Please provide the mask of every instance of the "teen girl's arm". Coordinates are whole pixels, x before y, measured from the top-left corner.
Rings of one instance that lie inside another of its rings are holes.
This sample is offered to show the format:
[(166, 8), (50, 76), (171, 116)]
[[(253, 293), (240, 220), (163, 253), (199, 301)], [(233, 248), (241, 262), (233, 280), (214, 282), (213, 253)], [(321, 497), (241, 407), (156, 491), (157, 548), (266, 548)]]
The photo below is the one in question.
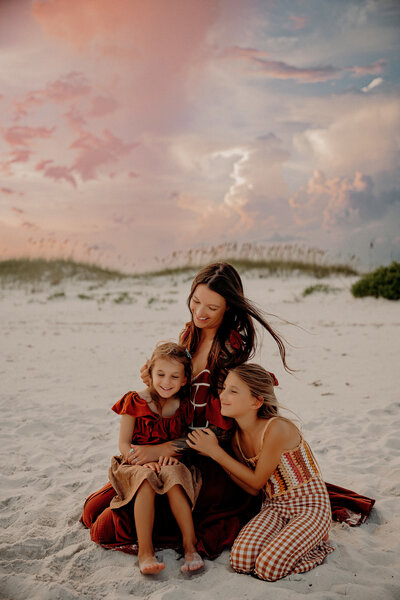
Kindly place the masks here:
[[(235, 484), (242, 488), (244, 491), (250, 494), (255, 496), (258, 495), (259, 491), (255, 490), (251, 487), (247, 485), (242, 481), (234, 475), (227, 469), (223, 467), (222, 467)], [(231, 445), (234, 452), (239, 459), (240, 456), (237, 447), (233, 438)]]
[(250, 493), (256, 494), (264, 487), (279, 463), (281, 455), (285, 448), (290, 437), (288, 433), (287, 424), (277, 420), (271, 424), (265, 437), (263, 445), (258, 462), (254, 471), (225, 452), (219, 445), (216, 437), (209, 429), (192, 431), (189, 435), (188, 445), (202, 454), (207, 455), (218, 463), (230, 476), (236, 483), (240, 482), (252, 490)]

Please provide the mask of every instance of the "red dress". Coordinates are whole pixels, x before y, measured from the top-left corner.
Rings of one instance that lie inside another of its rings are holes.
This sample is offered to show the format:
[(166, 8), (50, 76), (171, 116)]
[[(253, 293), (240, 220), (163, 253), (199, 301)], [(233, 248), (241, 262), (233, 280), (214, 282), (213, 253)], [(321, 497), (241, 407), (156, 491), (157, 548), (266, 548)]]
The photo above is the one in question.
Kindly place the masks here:
[(135, 392), (128, 392), (117, 402), (112, 406), (112, 410), (119, 415), (125, 414), (136, 417), (132, 438), (132, 443), (137, 445), (158, 444), (186, 436), (191, 415), (191, 406), (189, 400), (182, 401), (174, 414), (168, 417), (163, 417), (152, 411), (148, 403)]

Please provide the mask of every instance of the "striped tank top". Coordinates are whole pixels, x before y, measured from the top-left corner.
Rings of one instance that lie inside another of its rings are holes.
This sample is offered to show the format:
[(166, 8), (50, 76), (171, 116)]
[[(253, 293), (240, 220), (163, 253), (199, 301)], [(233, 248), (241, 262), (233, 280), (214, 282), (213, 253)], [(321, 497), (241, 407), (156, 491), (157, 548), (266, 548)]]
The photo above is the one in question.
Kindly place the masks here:
[[(264, 490), (266, 498), (273, 498), (279, 496), (303, 485), (312, 479), (320, 476), (320, 471), (316, 460), (308, 444), (301, 435), (301, 441), (296, 448), (284, 451), (281, 455), (279, 463), (267, 482)], [(239, 441), (238, 430), (235, 433), (235, 440), (239, 451), (245, 463), (250, 467), (254, 469), (260, 456), (260, 452), (257, 456), (250, 458), (246, 457), (243, 452)], [(261, 447), (263, 445), (265, 434), (271, 422), (278, 417), (271, 417), (267, 422), (261, 438)]]

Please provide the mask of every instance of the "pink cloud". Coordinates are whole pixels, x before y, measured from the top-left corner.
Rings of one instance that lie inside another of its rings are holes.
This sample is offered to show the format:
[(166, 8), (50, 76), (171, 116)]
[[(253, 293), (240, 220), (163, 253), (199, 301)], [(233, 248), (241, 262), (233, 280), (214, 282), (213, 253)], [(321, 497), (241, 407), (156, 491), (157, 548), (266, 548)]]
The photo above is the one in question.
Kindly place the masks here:
[(51, 162), (55, 162), (51, 159), (47, 159), (49, 160), (43, 160), (36, 164), (35, 170), (40, 171), (44, 170), (47, 166), (47, 165), (53, 163)]
[(0, 163), (0, 167), (3, 171), (12, 172), (10, 168), (12, 164), (19, 163), (23, 163), (28, 162), (32, 151), (28, 149), (17, 149), (10, 152), (8, 156), (10, 157), (8, 160)]
[[(93, 77), (101, 77), (101, 90), (112, 89), (117, 100), (126, 105), (134, 115), (143, 114), (141, 123), (150, 123), (153, 128), (164, 124), (170, 129), (172, 119), (182, 119), (183, 107), (193, 92), (193, 73), (202, 70), (210, 54), (207, 44), (207, 36), (211, 28), (221, 15), (219, 11), (223, 0), (205, 0), (193, 2), (149, 0), (136, 2), (131, 0), (87, 0), (83, 3), (66, 0), (54, 0), (47, 2), (37, 0), (32, 2), (32, 15), (44, 30), (46, 36), (50, 36), (70, 46), (95, 68)], [(106, 96), (106, 92), (100, 92), (98, 96)], [(162, 110), (160, 110), (160, 98), (162, 98)]]
[(316, 171), (306, 184), (295, 193), (289, 200), (289, 204), (292, 209), (296, 223), (302, 226), (321, 227), (326, 230), (339, 226), (357, 225), (381, 217), (392, 202), (390, 194), (386, 200), (376, 198), (374, 191), (374, 184), (372, 178), (360, 172), (356, 172), (352, 178), (346, 177), (338, 177), (328, 178), (322, 171)]
[(55, 181), (60, 181), (64, 180), (70, 183), (73, 187), (77, 187), (76, 181), (71, 173), (71, 169), (67, 167), (61, 166), (52, 166), (44, 168), (44, 176), (51, 179)]
[(97, 170), (100, 166), (118, 161), (118, 159), (129, 154), (133, 148), (137, 147), (138, 143), (125, 143), (107, 130), (103, 132), (104, 138), (102, 139), (88, 132), (82, 132), (79, 138), (74, 141), (70, 148), (79, 150), (79, 155), (71, 169), (78, 171), (84, 181), (92, 179), (95, 179)]
[(25, 211), (17, 207), (11, 207), (11, 210), (17, 214), (20, 215), (25, 214)]
[(110, 97), (101, 96), (97, 96), (93, 99), (91, 111), (88, 113), (92, 116), (97, 117), (101, 117), (107, 114), (114, 112), (118, 108), (119, 104), (114, 98)]
[(298, 30), (299, 30), (303, 29), (307, 21), (307, 17), (303, 17), (294, 15), (290, 15), (289, 18), (292, 21), (293, 25), (293, 29)]
[(82, 115), (81, 114), (77, 109), (75, 106), (72, 106), (68, 112), (63, 114), (64, 115), (68, 122), (74, 130), (81, 131), (84, 126), (86, 126), (86, 122)]
[(26, 229), (31, 229), (36, 230), (40, 229), (37, 225), (31, 222), (27, 221), (24, 222), (20, 224), (21, 228)]
[(129, 177), (134, 179), (139, 177), (139, 174), (136, 173), (132, 171), (129, 172)]
[(51, 137), (55, 129), (54, 127), (50, 129), (46, 127), (13, 126), (6, 130), (3, 136), (6, 142), (10, 145), (14, 145), (29, 146), (32, 140), (35, 140), (36, 138), (43, 139)]
[(15, 192), (15, 191), (10, 188), (5, 187), (1, 187), (0, 190), (0, 192), (7, 195), (11, 195), (17, 192)]
[(14, 106), (15, 120), (28, 115), (30, 111), (43, 105), (49, 102), (54, 102), (59, 103), (68, 102), (89, 94), (91, 90), (89, 83), (85, 76), (81, 73), (74, 71), (50, 83), (43, 89), (29, 91), (22, 99), (14, 102)]
[(354, 77), (361, 77), (365, 75), (370, 75), (381, 74), (385, 69), (388, 63), (388, 61), (384, 59), (381, 59), (374, 62), (369, 65), (364, 66), (360, 66), (348, 67), (347, 70), (353, 72)]

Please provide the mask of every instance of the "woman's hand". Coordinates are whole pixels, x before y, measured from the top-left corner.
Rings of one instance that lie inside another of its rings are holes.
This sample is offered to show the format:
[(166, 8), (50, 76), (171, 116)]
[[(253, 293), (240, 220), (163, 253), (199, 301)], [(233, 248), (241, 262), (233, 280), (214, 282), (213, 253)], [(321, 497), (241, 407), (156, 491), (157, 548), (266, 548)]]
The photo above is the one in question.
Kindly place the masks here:
[(219, 449), (219, 445), (218, 440), (216, 436), (212, 430), (207, 428), (207, 429), (196, 430), (192, 431), (188, 434), (188, 438), (187, 443), (191, 448), (197, 451), (201, 454), (214, 458), (215, 452)]
[(151, 382), (148, 365), (149, 367), (149, 361), (145, 361), (147, 362), (140, 368), (140, 376), (144, 384), (148, 387), (150, 386)]
[(176, 450), (173, 445), (173, 442), (166, 442), (162, 444), (152, 445), (137, 445), (131, 444), (131, 450), (128, 461), (131, 464), (143, 465), (147, 463), (159, 460), (160, 456), (165, 457), (171, 457), (175, 454)]

